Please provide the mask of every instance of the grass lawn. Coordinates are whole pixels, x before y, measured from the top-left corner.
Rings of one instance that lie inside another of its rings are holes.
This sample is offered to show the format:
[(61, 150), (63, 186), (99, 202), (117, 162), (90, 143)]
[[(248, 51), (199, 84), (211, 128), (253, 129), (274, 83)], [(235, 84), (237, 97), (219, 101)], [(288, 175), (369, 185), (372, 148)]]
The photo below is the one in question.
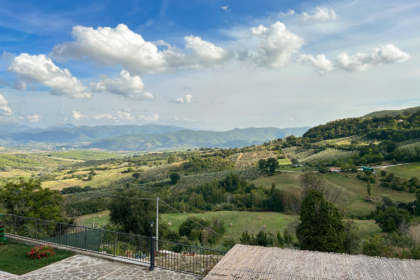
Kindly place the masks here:
[[(89, 186), (93, 188), (97, 188), (103, 185), (106, 185), (110, 183), (110, 181), (126, 177), (132, 176), (132, 173), (120, 173), (128, 169), (125, 167), (116, 169), (101, 171), (96, 171), (97, 175), (94, 176), (92, 181), (86, 181), (79, 179), (74, 178), (72, 179), (68, 179), (60, 180), (59, 182), (55, 181), (47, 181), (42, 183), (42, 188), (49, 188), (53, 190), (60, 190), (70, 185), (75, 186)], [(89, 173), (89, 171), (82, 171), (75, 173), (78, 174)], [(68, 174), (67, 174), (66, 176), (72, 176)]]
[[(252, 212), (230, 211), (222, 211), (218, 212), (214, 212), (193, 214), (176, 214), (170, 213), (161, 215), (162, 222), (167, 223), (171, 222), (172, 224), (169, 228), (177, 232), (179, 227), (186, 218), (193, 216), (206, 219), (212, 221), (216, 216), (225, 223), (226, 231), (226, 236), (238, 240), (244, 230), (254, 234), (259, 232), (263, 225), (265, 225), (267, 231), (275, 233), (279, 230), (283, 232), (284, 227), (291, 222), (298, 219), (300, 216), (295, 216), (272, 212)], [(228, 226), (232, 222), (232, 227)], [(257, 219), (261, 216), (261, 220)]]
[(359, 235), (362, 240), (365, 239), (367, 239), (367, 237), (372, 236), (381, 232), (381, 228), (376, 224), (374, 220), (354, 220), (354, 221), (359, 229)]
[(286, 158), (282, 159), (278, 159), (280, 165), (287, 165), (291, 164), (290, 160)]
[(420, 163), (411, 163), (409, 164), (394, 166), (385, 168), (385, 170), (389, 173), (393, 173), (397, 176), (408, 178), (416, 177), (420, 178)]
[(99, 226), (103, 226), (109, 222), (109, 210), (100, 212), (97, 213), (89, 214), (77, 217), (75, 222), (79, 225), (81, 225), (89, 227), (93, 227), (93, 221), (95, 225), (95, 227)]
[(36, 260), (29, 258), (25, 255), (35, 246), (11, 242), (6, 245), (0, 245), (0, 270), (3, 271), (18, 275), (21, 275), (38, 269), (46, 266), (55, 262), (60, 261), (73, 255), (73, 253), (59, 250), (55, 250), (56, 253), (54, 257), (49, 258), (35, 259)]
[[(373, 203), (367, 202), (364, 199), (367, 194), (367, 183), (361, 180), (357, 179), (355, 174), (346, 174), (347, 178), (342, 174), (332, 174), (322, 175), (326, 182), (327, 187), (336, 188), (340, 188), (343, 190), (335, 203), (340, 209), (350, 214), (361, 215), (366, 215), (376, 208)], [(296, 188), (300, 188), (300, 173), (291, 172), (289, 173), (284, 173), (271, 176), (259, 177), (261, 178), (249, 181), (257, 186), (263, 186), (269, 188), (271, 188), (272, 183), (275, 183), (277, 188), (282, 189), (287, 189), (291, 187)], [(377, 197), (388, 196), (396, 201), (403, 202), (411, 202), (415, 200), (415, 195), (405, 192), (396, 191), (388, 188), (384, 188), (377, 185), (372, 185), (372, 195)]]

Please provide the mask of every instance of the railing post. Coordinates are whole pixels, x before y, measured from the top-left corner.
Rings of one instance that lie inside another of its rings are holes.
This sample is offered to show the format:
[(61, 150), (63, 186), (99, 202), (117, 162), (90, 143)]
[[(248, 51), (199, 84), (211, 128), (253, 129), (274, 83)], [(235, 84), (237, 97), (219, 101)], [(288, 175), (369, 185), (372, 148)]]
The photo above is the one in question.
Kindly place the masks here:
[(14, 217), (14, 235), (16, 235), (16, 219), (17, 219), (15, 214)]
[(150, 254), (150, 264), (149, 271), (154, 271), (154, 248), (153, 231), (153, 222), (149, 223), (151, 224), (151, 235), (150, 239), (151, 243)]
[(85, 250), (87, 250), (87, 228), (85, 228)]
[(37, 235), (38, 237), (38, 220), (36, 220), (36, 240), (38, 240)]
[(59, 223), (59, 243), (61, 246), (61, 232), (62, 228), (61, 223)]
[(114, 232), (114, 258), (116, 255), (116, 232)]

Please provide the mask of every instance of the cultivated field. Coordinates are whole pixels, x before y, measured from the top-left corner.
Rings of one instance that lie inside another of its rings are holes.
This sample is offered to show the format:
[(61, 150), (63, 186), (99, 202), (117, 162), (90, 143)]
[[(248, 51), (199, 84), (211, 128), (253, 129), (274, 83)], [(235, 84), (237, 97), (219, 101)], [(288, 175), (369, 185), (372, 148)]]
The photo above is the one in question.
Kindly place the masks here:
[(256, 151), (254, 152), (249, 152), (232, 155), (230, 159), (235, 162), (236, 166), (235, 165), (235, 169), (247, 169), (255, 167), (258, 163), (258, 161), (262, 159), (275, 158), (277, 157), (274, 152), (270, 151)]
[(393, 173), (398, 176), (407, 178), (418, 177), (420, 180), (420, 163), (412, 163), (408, 164), (400, 165), (389, 167), (388, 166), (385, 170), (389, 173)]

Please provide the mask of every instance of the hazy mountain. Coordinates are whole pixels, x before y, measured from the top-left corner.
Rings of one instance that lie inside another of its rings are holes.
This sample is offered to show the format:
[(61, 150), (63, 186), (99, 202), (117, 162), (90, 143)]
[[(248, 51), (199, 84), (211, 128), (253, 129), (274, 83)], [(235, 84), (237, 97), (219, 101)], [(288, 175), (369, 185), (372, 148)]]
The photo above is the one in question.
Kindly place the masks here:
[(35, 129), (28, 126), (17, 123), (7, 122), (0, 122), (0, 131), (10, 132), (25, 131), (33, 130)]
[(289, 129), (269, 128), (257, 128), (235, 129), (223, 132), (182, 130), (175, 132), (151, 135), (140, 134), (134, 135), (127, 135), (95, 141), (85, 148), (97, 148), (109, 150), (150, 150), (162, 148), (197, 147), (221, 147), (228, 148), (241, 147), (256, 144), (260, 144), (267, 141), (287, 136), (289, 132), (293, 130), (297, 132), (301, 135), (309, 129), (307, 128), (294, 128), (289, 131)]
[(413, 113), (420, 111), (420, 106), (416, 106), (418, 107), (414, 107), (398, 110), (386, 110), (378, 111), (367, 114), (364, 116), (362, 117), (382, 117), (388, 115), (390, 115), (394, 117), (400, 114), (402, 114), (407, 110)]
[(89, 142), (101, 139), (130, 134), (156, 134), (172, 132), (181, 130), (185, 130), (185, 128), (171, 125), (164, 125), (150, 124), (138, 126), (139, 125), (116, 125), (94, 126), (87, 126), (67, 127), (71, 125), (62, 125), (55, 125), (46, 129), (39, 129), (17, 133), (0, 133), (0, 139), (6, 141), (24, 143), (33, 141), (40, 142), (80, 142), (84, 141)]

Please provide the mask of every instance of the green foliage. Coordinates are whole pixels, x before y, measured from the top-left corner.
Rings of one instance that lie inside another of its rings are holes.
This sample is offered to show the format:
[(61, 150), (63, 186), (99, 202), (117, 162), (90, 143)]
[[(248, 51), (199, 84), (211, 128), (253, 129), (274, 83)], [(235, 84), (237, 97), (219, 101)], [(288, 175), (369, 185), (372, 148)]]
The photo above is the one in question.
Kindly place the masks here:
[(63, 196), (57, 191), (53, 191), (48, 188), (43, 189), (40, 182), (31, 179), (27, 180), (21, 179), (17, 182), (9, 182), (0, 189), (0, 201), (9, 213), (17, 215), (46, 220), (50, 220), (60, 222), (65, 221), (65, 216), (62, 205), (63, 201)]
[(95, 213), (107, 210), (108, 208), (108, 203), (102, 198), (98, 198), (100, 199), (92, 200), (88, 200), (72, 202), (71, 201), (66, 204), (66, 211), (67, 215), (74, 217), (89, 214)]
[(109, 159), (113, 159), (121, 157), (120, 155), (115, 154), (106, 152), (90, 151), (69, 151), (67, 152), (57, 152), (49, 154), (49, 156), (64, 158), (68, 159), (83, 160), (98, 160)]
[[(110, 211), (110, 222), (118, 227), (123, 232), (146, 236), (150, 235), (150, 221), (156, 221), (156, 200), (152, 198), (150, 194), (133, 188), (126, 190), (120, 189), (115, 192), (113, 197), (109, 200), (108, 208)], [(168, 229), (165, 224), (161, 224), (159, 227), (160, 236), (165, 236), (164, 232)]]
[(344, 227), (341, 215), (333, 204), (325, 201), (321, 192), (313, 190), (310, 190), (303, 201), (300, 217), (300, 223), (297, 229), (297, 236), (299, 240), (300, 248), (303, 250), (310, 250), (324, 252), (344, 252), (344, 242), (345, 238)]
[(359, 234), (359, 230), (355, 222), (351, 220), (345, 220), (344, 222), (343, 220), (345, 238), (344, 239), (344, 252), (350, 254), (355, 254), (359, 252), (360, 238)]
[(381, 227), (383, 232), (387, 232), (390, 233), (395, 231), (400, 228), (400, 227), (403, 223), (407, 223), (411, 221), (410, 215), (408, 211), (403, 209), (398, 209), (395, 207), (386, 207), (388, 208), (384, 211), (380, 211), (376, 214), (374, 218), (376, 222)]
[[(178, 231), (180, 236), (185, 236), (191, 241), (198, 241), (204, 244), (216, 244), (224, 234), (226, 230), (223, 221), (217, 218), (217, 217), (211, 222), (207, 220), (198, 218), (193, 216), (191, 216), (181, 224)], [(205, 228), (211, 229), (209, 230)]]
[(240, 242), (241, 244), (250, 245), (262, 246), (267, 247), (274, 244), (275, 240), (274, 236), (272, 233), (268, 232), (268, 233), (261, 230), (255, 237), (253, 234), (251, 236), (248, 232), (248, 231), (243, 232), (241, 237), (240, 238)]
[(180, 175), (177, 173), (171, 173), (170, 176), (171, 184), (174, 185), (180, 180)]

